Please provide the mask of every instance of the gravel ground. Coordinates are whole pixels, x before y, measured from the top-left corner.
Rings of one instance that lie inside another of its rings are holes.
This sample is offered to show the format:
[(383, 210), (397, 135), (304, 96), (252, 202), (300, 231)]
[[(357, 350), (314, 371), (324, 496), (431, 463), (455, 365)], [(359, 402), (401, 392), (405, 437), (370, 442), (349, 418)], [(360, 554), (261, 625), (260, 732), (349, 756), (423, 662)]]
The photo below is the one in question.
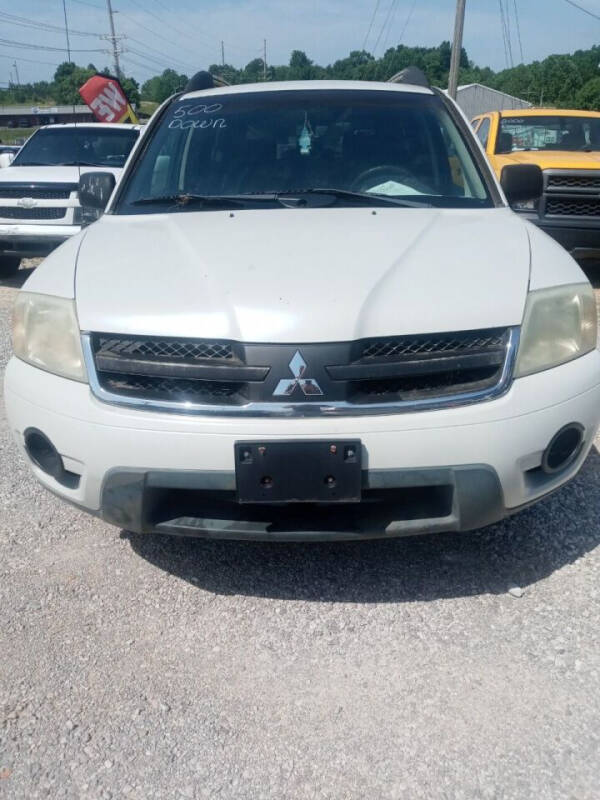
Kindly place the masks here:
[[(581, 800), (598, 798), (598, 757), (600, 750), (600, 458), (598, 441), (577, 480), (552, 498), (510, 520), (477, 533), (380, 542), (319, 545), (217, 543), (129, 535), (81, 513), (39, 489), (16, 453), (0, 403), (0, 798), (158, 798), (428, 798), (566, 798)], [(0, 286), (0, 380), (9, 353), (8, 316), (18, 279)]]

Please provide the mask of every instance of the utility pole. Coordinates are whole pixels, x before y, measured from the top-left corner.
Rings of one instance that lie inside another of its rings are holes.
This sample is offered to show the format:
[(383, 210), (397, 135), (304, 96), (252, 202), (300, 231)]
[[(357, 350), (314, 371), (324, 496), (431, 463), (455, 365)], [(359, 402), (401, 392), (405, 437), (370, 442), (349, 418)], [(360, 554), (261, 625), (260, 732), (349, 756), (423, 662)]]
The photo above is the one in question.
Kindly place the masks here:
[(112, 44), (114, 65), (117, 79), (121, 77), (121, 72), (119, 60), (119, 53), (118, 42), (121, 37), (116, 37), (114, 22), (114, 14), (111, 3), (111, 0), (107, 0), (107, 7), (109, 16), (111, 35), (108, 37)]
[(69, 64), (71, 61), (71, 56), (70, 45), (69, 34), (67, 14), (66, 5), (66, 0), (63, 0), (63, 8), (65, 25), (66, 39), (68, 58)]
[(16, 81), (16, 85), (19, 86), (20, 86), (20, 82), (17, 64), (16, 59), (13, 64), (14, 70), (15, 68)]
[(265, 38), (263, 41), (263, 78), (266, 82), (267, 78), (267, 41)]
[(221, 41), (221, 52), (222, 66), (225, 66), (225, 58), (224, 41)]
[(453, 43), (452, 45), (450, 69), (449, 73), (448, 92), (449, 96), (455, 100), (457, 95), (458, 77), (463, 36), (465, 11), (466, 0), (457, 0), (455, 22)]

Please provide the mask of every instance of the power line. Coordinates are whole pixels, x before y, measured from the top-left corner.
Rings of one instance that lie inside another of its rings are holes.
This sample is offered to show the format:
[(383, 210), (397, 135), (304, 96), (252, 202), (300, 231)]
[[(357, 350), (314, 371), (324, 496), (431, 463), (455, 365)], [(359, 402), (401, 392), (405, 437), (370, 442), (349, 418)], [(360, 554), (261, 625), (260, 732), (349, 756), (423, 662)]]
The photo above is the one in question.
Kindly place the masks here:
[[(514, 62), (512, 50), (512, 40), (510, 24), (510, 9), (509, 0), (505, 0), (506, 4), (506, 7), (504, 15), (504, 23), (506, 27), (506, 34), (508, 51), (510, 63), (511, 68), (514, 67)], [(503, 0), (501, 0), (501, 4), (504, 5)]]
[[(8, 44), (14, 47), (17, 47), (25, 49), (50, 51), (57, 52), (66, 52), (66, 47), (53, 47), (45, 45), (26, 43), (0, 38), (0, 44)], [(72, 50), (72, 52), (84, 53), (107, 52), (103, 49), (79, 49), (75, 50)]]
[(380, 41), (384, 31), (387, 27), (398, 0), (391, 0), (390, 7), (389, 5), (388, 11), (381, 28), (373, 49), (373, 55), (375, 55)]
[(367, 31), (364, 38), (363, 43), (362, 50), (365, 50), (369, 36), (370, 36), (373, 25), (380, 6), (381, 0), (376, 0), (376, 3), (369, 24)]
[(413, 14), (416, 6), (417, 0), (413, 0), (412, 5), (407, 16), (406, 20), (399, 37), (399, 43), (401, 43), (403, 39), (405, 33), (411, 20)]
[(194, 69), (196, 68), (190, 65), (190, 64), (174, 58), (155, 48), (150, 47), (144, 42), (134, 37), (127, 35), (127, 41), (134, 42), (152, 53), (156, 54), (167, 61), (171, 62), (175, 65), (178, 64), (187, 70)]
[(572, 6), (595, 19), (600, 20), (600, 15), (590, 11), (572, 0), (565, 0), (568, 4)]
[(82, 5), (97, 9), (98, 10), (104, 12), (105, 10), (104, 8), (96, 4), (97, 3), (88, 2), (88, 0), (69, 0), (72, 2)]
[[(57, 32), (63, 34), (67, 31), (65, 27), (53, 25), (49, 23), (32, 20), (24, 17), (20, 17), (0, 11), (0, 16), (5, 23), (16, 25), (27, 28), (31, 28), (39, 30)], [(73, 35), (99, 38), (97, 34), (75, 30), (68, 30)]]
[(505, 58), (505, 62), (507, 69), (509, 66), (509, 62), (507, 41), (505, 20), (504, 15), (504, 9), (503, 5), (502, 0), (498, 0), (500, 11), (500, 17), (502, 33), (503, 43)]
[[(218, 52), (217, 37), (212, 35), (208, 36), (202, 34), (196, 31), (192, 34), (185, 30), (177, 27), (170, 20), (168, 21), (159, 16), (143, 4), (138, 0), (129, 0), (144, 13), (160, 23), (162, 27), (167, 27), (180, 36), (183, 36), (193, 41), (196, 46), (199, 38), (207, 44), (214, 48), (214, 52)], [(247, 54), (254, 51), (249, 48), (241, 48), (228, 43), (228, 48)], [(172, 11), (162, 4), (154, 0), (165, 13), (170, 14)], [(177, 43), (178, 48), (181, 43)]]
[(61, 65), (57, 62), (50, 62), (38, 60), (34, 60), (24, 57), (20, 55), (17, 56), (13, 54), (0, 54), (0, 58), (12, 60), (18, 57), (20, 61), (37, 64), (55, 66), (57, 67)]
[(524, 59), (522, 42), (520, 28), (519, 16), (517, 4), (517, 0), (513, 0), (514, 6), (514, 10), (518, 42), (519, 46), (520, 53), (521, 63), (524, 63)]
[(382, 50), (384, 53), (389, 37), (390, 33), (392, 29), (397, 11), (398, 7), (398, 1), (393, 10), (388, 27), (387, 28), (385, 36), (383, 41)]

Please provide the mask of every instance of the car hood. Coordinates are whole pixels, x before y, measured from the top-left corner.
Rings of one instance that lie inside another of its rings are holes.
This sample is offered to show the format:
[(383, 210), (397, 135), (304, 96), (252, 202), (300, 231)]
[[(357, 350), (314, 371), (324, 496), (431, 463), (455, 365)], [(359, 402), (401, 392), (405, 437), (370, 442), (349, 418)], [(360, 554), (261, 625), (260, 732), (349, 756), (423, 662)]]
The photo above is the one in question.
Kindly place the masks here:
[(463, 330), (520, 324), (527, 292), (530, 256), (527, 228), (509, 209), (459, 210), (379, 208), (283, 209), (230, 212), (181, 212), (133, 216), (106, 216), (87, 230), (79, 251), (74, 288), (81, 330), (186, 337), (214, 337), (253, 342), (288, 342), (343, 341), (372, 336)]
[(52, 166), (10, 166), (0, 170), (0, 182), (21, 183), (43, 183), (47, 182), (78, 184), (80, 174), (92, 171), (108, 171), (117, 177), (122, 173), (122, 168), (94, 167)]
[(527, 151), (519, 151), (509, 154), (499, 154), (494, 157), (503, 166), (509, 164), (537, 164), (542, 169), (600, 169), (600, 152), (568, 151), (550, 151), (544, 150), (538, 151), (531, 150)]

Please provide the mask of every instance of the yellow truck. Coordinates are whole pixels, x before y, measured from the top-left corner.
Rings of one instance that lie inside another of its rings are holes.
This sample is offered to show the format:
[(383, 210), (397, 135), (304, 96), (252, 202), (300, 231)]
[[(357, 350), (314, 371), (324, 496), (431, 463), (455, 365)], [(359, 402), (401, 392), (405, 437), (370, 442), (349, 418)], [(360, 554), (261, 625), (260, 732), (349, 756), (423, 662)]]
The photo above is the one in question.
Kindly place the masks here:
[(513, 207), (559, 242), (578, 259), (600, 259), (600, 112), (558, 109), (522, 109), (490, 112), (475, 117), (471, 123), (498, 177), (504, 166), (511, 164), (537, 164), (543, 171), (543, 196), (537, 201), (530, 201)]

